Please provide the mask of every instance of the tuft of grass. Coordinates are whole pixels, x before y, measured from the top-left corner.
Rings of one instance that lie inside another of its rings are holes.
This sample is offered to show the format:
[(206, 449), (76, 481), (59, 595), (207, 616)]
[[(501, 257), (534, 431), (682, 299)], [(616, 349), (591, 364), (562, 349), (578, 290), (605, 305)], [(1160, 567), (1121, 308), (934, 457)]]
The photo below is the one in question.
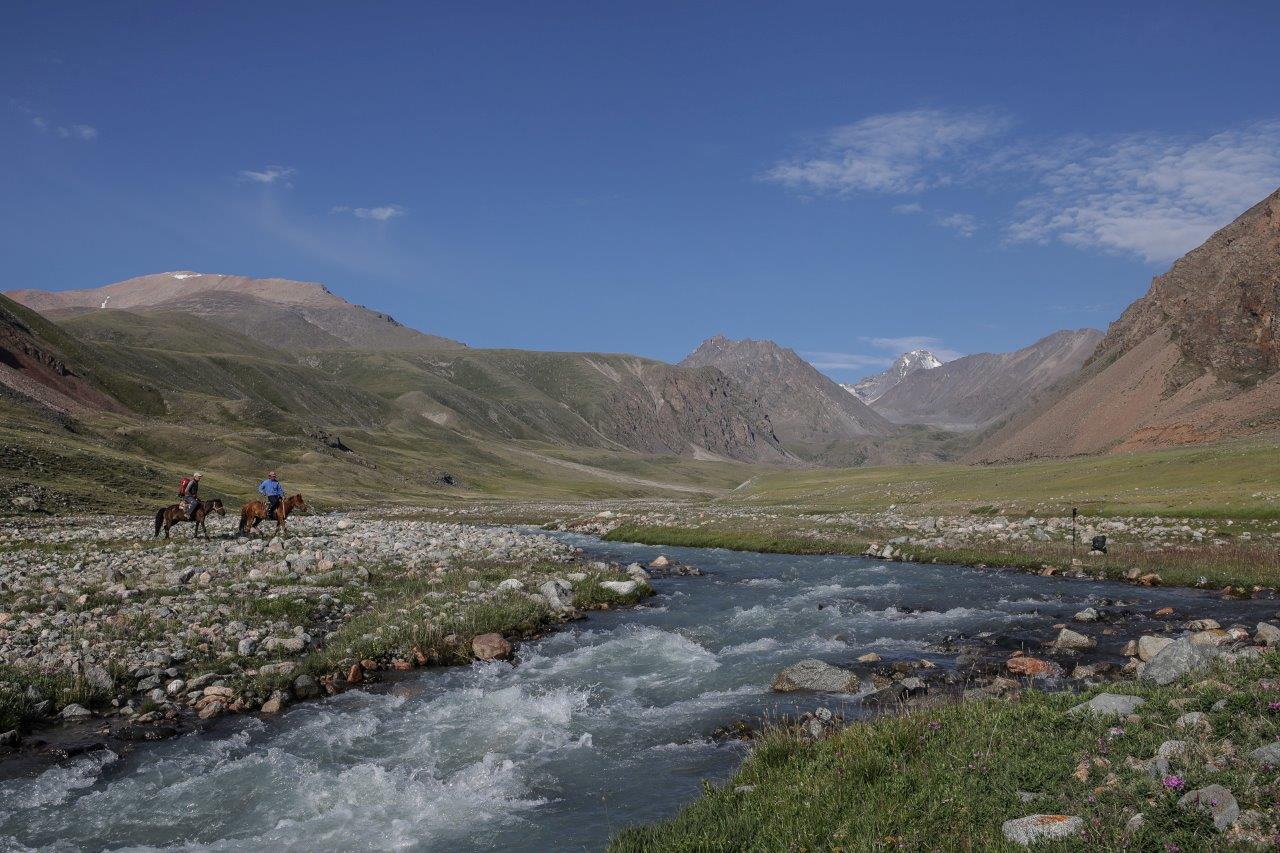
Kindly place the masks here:
[[(1248, 752), (1280, 736), (1280, 715), (1269, 707), (1277, 698), (1280, 655), (1271, 653), (1255, 664), (1243, 664), (1219, 673), (1219, 678), (1161, 688), (1141, 683), (1115, 684), (1083, 695), (1024, 693), (1019, 699), (967, 701), (854, 725), (814, 743), (785, 728), (765, 734), (735, 777), (723, 787), (707, 786), (705, 796), (668, 822), (626, 829), (613, 840), (611, 851), (927, 850), (1013, 850), (1000, 831), (1004, 821), (1037, 813), (1060, 813), (1085, 818), (1084, 835), (1045, 849), (1222, 850), (1223, 840), (1206, 817), (1178, 809), (1175, 802), (1184, 791), (1218, 782), (1234, 792), (1242, 808), (1263, 812), (1262, 832), (1274, 831), (1275, 774), (1246, 760)], [(1067, 708), (1103, 690), (1145, 697), (1137, 722), (1066, 715)], [(1150, 759), (1161, 742), (1175, 737), (1190, 742), (1189, 756), (1174, 761), (1173, 771), (1186, 782), (1181, 790), (1171, 790), (1133, 763)], [(1196, 709), (1208, 713), (1212, 732), (1180, 732), (1172, 725), (1179, 715)], [(1126, 838), (1124, 824), (1139, 810), (1147, 816), (1144, 828)], [(1021, 802), (1018, 791), (1039, 795), (1033, 802)], [(1213, 704), (1224, 697), (1228, 706), (1216, 711)]]

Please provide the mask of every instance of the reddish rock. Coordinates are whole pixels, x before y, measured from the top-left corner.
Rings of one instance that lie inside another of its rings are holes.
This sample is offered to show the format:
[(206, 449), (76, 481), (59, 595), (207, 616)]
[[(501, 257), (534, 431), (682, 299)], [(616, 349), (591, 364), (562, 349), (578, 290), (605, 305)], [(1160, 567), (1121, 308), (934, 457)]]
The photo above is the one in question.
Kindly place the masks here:
[(1163, 607), (1154, 612), (1154, 616), (1158, 618), (1171, 616), (1175, 614), (1173, 607)]
[(408, 661), (400, 659), (397, 659), (392, 661), (392, 669), (399, 671), (407, 671), (412, 669), (413, 665)]
[(1061, 675), (1062, 670), (1057, 664), (1037, 658), (1023, 655), (1008, 659), (1005, 665), (1011, 674), (1026, 677), (1045, 677)]
[(491, 633), (476, 636), (472, 642), (472, 649), (476, 658), (480, 660), (503, 660), (509, 658), (512, 652), (512, 645), (498, 633)]
[(347, 674), (346, 681), (350, 684), (358, 684), (364, 681), (364, 674), (361, 665), (357, 663), (351, 666)]

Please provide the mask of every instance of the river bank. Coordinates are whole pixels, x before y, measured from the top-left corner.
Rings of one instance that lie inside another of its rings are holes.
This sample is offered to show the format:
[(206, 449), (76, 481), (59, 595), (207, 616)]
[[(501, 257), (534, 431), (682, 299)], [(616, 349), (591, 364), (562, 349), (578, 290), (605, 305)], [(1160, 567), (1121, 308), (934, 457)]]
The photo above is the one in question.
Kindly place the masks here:
[[(512, 640), (529, 639), (590, 609), (634, 603), (652, 592), (644, 570), (582, 560), (579, 550), (548, 537), (509, 529), (436, 523), (366, 511), (347, 515), (291, 519), (288, 540), (242, 540), (212, 521), (213, 540), (142, 538), (137, 520), (111, 517), (67, 517), (23, 520), (0, 534), (0, 756), (36, 752), (57, 760), (72, 750), (172, 736), (228, 713), (278, 713), (290, 704), (342, 692), (398, 671), (510, 656)], [(60, 723), (70, 728), (56, 737), (43, 734)]]

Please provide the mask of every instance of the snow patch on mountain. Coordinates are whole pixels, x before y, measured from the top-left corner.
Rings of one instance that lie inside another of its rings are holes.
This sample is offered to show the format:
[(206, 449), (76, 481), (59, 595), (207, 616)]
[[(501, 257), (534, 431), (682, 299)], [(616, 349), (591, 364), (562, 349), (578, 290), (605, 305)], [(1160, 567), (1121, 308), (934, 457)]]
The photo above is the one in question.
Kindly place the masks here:
[(842, 383), (841, 387), (866, 403), (870, 404), (893, 388), (907, 376), (917, 371), (933, 369), (941, 366), (942, 362), (928, 350), (916, 349), (905, 353), (899, 356), (887, 370), (863, 379), (856, 383)]

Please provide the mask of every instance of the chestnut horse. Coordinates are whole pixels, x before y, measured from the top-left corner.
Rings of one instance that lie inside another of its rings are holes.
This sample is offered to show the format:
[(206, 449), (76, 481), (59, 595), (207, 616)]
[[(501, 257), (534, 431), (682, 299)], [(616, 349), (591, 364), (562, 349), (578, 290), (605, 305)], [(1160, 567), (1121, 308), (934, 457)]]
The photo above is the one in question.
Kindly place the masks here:
[[(268, 518), (267, 503), (264, 499), (243, 504), (240, 519), (239, 534), (250, 536), (260, 521)], [(309, 510), (303, 497), (300, 493), (281, 500), (278, 506), (274, 517), (277, 523), (276, 533), (282, 535), (287, 533), (286, 519), (294, 509)]]
[(221, 500), (217, 499), (198, 501), (191, 518), (187, 517), (186, 509), (180, 504), (174, 504), (157, 511), (155, 519), (155, 531), (152, 537), (159, 536), (163, 526), (164, 538), (170, 538), (170, 528), (176, 524), (191, 521), (195, 523), (194, 539), (203, 530), (205, 539), (209, 539), (206, 523), (206, 519), (209, 514), (215, 512), (221, 516), (225, 516), (225, 510)]

